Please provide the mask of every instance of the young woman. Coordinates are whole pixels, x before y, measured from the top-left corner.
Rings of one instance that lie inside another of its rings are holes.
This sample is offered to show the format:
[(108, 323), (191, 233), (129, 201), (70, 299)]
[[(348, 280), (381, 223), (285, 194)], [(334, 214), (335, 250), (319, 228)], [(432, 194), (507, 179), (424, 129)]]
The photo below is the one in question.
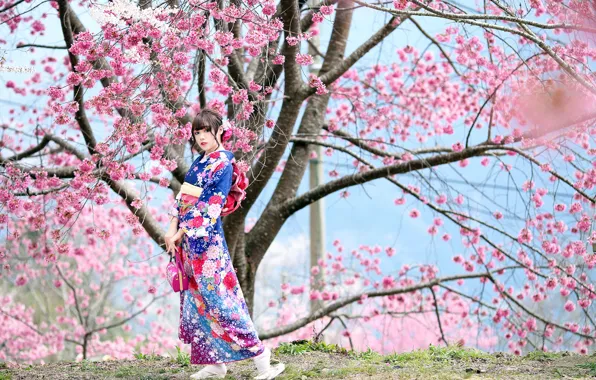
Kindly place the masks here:
[(231, 261), (221, 222), (220, 213), (232, 184), (232, 165), (233, 153), (222, 148), (222, 137), (224, 133), (221, 116), (214, 110), (204, 109), (193, 119), (191, 143), (203, 152), (192, 164), (185, 178), (185, 191), (181, 191), (175, 205), (170, 213), (173, 217), (164, 239), (168, 253), (174, 254), (177, 242), (181, 242), (183, 266), (190, 280), (189, 289), (181, 292), (180, 322), (179, 337), (184, 343), (191, 343), (191, 364), (206, 364), (203, 369), (192, 375), (192, 379), (224, 378), (227, 371), (225, 363), (253, 358), (258, 372), (256, 379), (273, 379), (285, 369), (284, 363), (270, 365), (271, 351), (261, 343), (251, 319)]

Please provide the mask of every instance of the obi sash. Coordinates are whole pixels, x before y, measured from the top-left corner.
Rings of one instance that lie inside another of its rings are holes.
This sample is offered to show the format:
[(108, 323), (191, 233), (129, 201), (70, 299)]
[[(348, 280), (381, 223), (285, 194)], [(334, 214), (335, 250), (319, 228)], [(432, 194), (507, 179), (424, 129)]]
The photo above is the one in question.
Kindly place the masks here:
[(203, 188), (193, 185), (187, 182), (184, 182), (181, 186), (180, 190), (177, 195), (176, 199), (180, 199), (181, 195), (183, 194), (187, 194), (199, 198), (203, 191)]

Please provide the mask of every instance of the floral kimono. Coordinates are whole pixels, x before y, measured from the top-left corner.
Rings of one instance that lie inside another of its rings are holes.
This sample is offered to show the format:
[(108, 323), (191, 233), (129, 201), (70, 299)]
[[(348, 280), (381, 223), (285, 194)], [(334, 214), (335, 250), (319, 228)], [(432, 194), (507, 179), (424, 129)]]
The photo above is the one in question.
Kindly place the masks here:
[(182, 242), (182, 258), (185, 271), (190, 279), (189, 289), (181, 292), (179, 337), (184, 343), (191, 344), (191, 364), (214, 364), (242, 360), (256, 356), (263, 352), (264, 346), (259, 339), (252, 321), (234, 270), (224, 236), (220, 214), (231, 186), (233, 169), (232, 165), (233, 153), (226, 150), (219, 150), (211, 153), (203, 162), (204, 155), (199, 156), (193, 163), (185, 177), (185, 181), (203, 189), (199, 197), (181, 193), (169, 215), (178, 217), (179, 228), (184, 231)]

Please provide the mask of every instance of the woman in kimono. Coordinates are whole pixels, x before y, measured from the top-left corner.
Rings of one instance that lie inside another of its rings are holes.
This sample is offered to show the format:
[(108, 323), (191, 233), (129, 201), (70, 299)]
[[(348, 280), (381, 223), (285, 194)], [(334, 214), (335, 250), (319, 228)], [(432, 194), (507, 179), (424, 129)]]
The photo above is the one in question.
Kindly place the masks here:
[(190, 280), (189, 290), (181, 291), (180, 322), (179, 337), (184, 343), (191, 344), (191, 363), (207, 365), (192, 376), (193, 379), (224, 378), (227, 371), (225, 363), (253, 358), (258, 372), (256, 379), (273, 379), (285, 369), (283, 362), (272, 366), (270, 362), (271, 352), (259, 339), (248, 310), (232, 264), (222, 226), (220, 214), (231, 186), (233, 169), (232, 165), (233, 153), (222, 148), (223, 125), (221, 116), (214, 110), (204, 109), (193, 120), (191, 141), (194, 147), (197, 143), (202, 153), (192, 164), (185, 177), (185, 182), (201, 189), (194, 188), (194, 195), (182, 191), (170, 213), (172, 217), (168, 231), (164, 237), (168, 254), (174, 254), (177, 242), (181, 242), (183, 267)]

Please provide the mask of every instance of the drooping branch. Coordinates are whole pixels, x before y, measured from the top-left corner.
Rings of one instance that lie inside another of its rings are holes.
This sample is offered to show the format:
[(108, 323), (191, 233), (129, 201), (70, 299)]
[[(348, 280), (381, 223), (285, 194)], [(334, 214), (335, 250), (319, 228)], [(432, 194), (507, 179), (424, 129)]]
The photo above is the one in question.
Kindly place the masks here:
[(436, 46), (443, 55), (454, 71), (458, 76), (461, 76), (461, 74), (454, 63), (449, 56), (450, 55), (446, 52), (438, 41), (424, 30), (420, 24), (412, 17), (411, 18), (410, 16), (409, 21), (413, 23), (420, 32)]
[[(517, 239), (509, 233), (486, 222), (477, 218), (454, 211), (442, 209), (438, 207), (431, 202), (423, 202), (422, 198), (418, 193), (390, 178), (387, 179), (400, 188), (404, 192), (415, 198), (427, 207), (438, 213), (443, 215), (449, 220), (461, 228), (472, 231), (470, 227), (465, 225), (454, 217), (464, 217), (472, 222), (477, 223), (481, 226), (486, 227), (502, 235), (511, 241), (515, 241)], [(491, 247), (502, 254), (521, 267), (524, 267), (522, 262), (519, 259), (505, 251), (501, 246), (489, 239), (486, 234), (481, 234), (480, 239), (486, 242)], [(596, 296), (596, 292), (592, 289), (574, 274), (567, 275), (572, 279), (587, 292)], [(543, 259), (548, 261), (549, 259), (542, 251), (535, 248), (526, 243), (522, 243), (521, 245), (542, 257)], [(525, 267), (525, 269), (539, 277), (546, 279), (547, 276), (537, 270), (541, 268)], [(554, 267), (564, 273), (566, 269), (558, 262)]]
[[(473, 230), (468, 226), (459, 221), (454, 217), (464, 217), (474, 222), (492, 229), (502, 234), (513, 241), (515, 238), (505, 232), (478, 219), (456, 212), (442, 209), (436, 206), (431, 202), (424, 202), (420, 194), (417, 193), (388, 176), (384, 178), (401, 189), (403, 192), (408, 194), (438, 213), (442, 214), (452, 222), (462, 229), (472, 232)], [(500, 247), (488, 239), (485, 234), (480, 237), (488, 244), (514, 262), (520, 267), (524, 267), (523, 263), (517, 258), (509, 254)], [(360, 157), (355, 158), (372, 171), (376, 168), (369, 162)], [(532, 268), (528, 267), (527, 270), (542, 278), (546, 278), (546, 276), (537, 270), (541, 268)], [(587, 287), (580, 281), (578, 279), (574, 278), (582, 286), (587, 289)], [(528, 249), (535, 250), (534, 248), (524, 244)], [(558, 266), (561, 271), (565, 269)], [(341, 151), (345, 151), (345, 149), (338, 149)], [(501, 268), (504, 269), (514, 269), (512, 268)], [(350, 154), (354, 157), (356, 155)]]
[[(570, 328), (552, 321), (548, 321), (547, 319), (525, 307), (505, 290), (499, 290), (499, 293), (502, 296), (522, 310), (527, 314), (542, 322), (547, 325), (551, 325), (561, 330), (572, 333), (585, 339), (589, 339), (591, 341), (595, 340), (594, 336), (588, 335), (580, 331), (574, 331)], [(499, 288), (499, 284), (493, 276), (489, 274), (487, 277), (495, 286), (498, 290)]]
[[(73, 33), (78, 34), (82, 33), (86, 31), (86, 29), (74, 11), (71, 10), (68, 14)], [(101, 56), (91, 62), (95, 70), (106, 70), (109, 72), (113, 72), (111, 67), (107, 61), (104, 56)], [(112, 75), (100, 78), (101, 85), (105, 88), (109, 87), (112, 83), (116, 83), (118, 81), (116, 77)], [(115, 108), (121, 117), (125, 117), (126, 113), (125, 109), (119, 108)]]
[[(575, 191), (580, 194), (593, 204), (596, 203), (596, 197), (590, 196), (583, 190), (574, 185), (573, 183), (558, 173), (554, 170), (550, 169), (548, 172), (553, 175), (558, 179), (565, 183)], [(509, 150), (515, 152), (529, 161), (533, 163), (538, 166), (541, 166), (540, 162), (538, 162), (535, 158), (531, 156), (519, 149), (514, 147), (505, 147), (505, 146), (501, 149)]]
[[(177, 181), (181, 183), (184, 181), (184, 177), (189, 168), (188, 163), (183, 159), (184, 145), (169, 145), (165, 147), (165, 158), (176, 161), (177, 167), (172, 172), (172, 174)], [(74, 34), (78, 34), (86, 31), (86, 29), (80, 20), (71, 9), (68, 14)], [(95, 70), (103, 70), (112, 71), (111, 67), (104, 57), (98, 57), (97, 59), (91, 62)], [(127, 109), (118, 107), (116, 110), (121, 117), (130, 119), (134, 123), (139, 123), (140, 121)], [(104, 89), (117, 82), (117, 78), (114, 76), (108, 76), (101, 79), (100, 80)], [(180, 124), (185, 124), (190, 121), (189, 115), (185, 115), (180, 120)], [(162, 91), (162, 95), (166, 100), (166, 98)], [(171, 106), (170, 102), (165, 103)], [(142, 3), (147, 5), (147, 2)]]
[[(247, 70), (247, 74), (253, 76), (253, 71), (260, 73), (266, 72), (266, 77), (263, 81), (263, 84), (267, 86), (274, 86), (274, 85), (280, 77), (283, 71), (284, 65), (272, 65), (273, 56), (269, 60), (261, 62), (260, 66), (255, 64), (258, 62), (256, 57), (254, 66), (249, 65), (249, 69)], [(312, 26), (313, 22), (312, 18), (314, 14), (314, 9), (319, 8), (322, 6), (330, 6), (336, 4), (338, 0), (323, 0), (315, 7), (306, 13), (302, 18), (300, 22), (300, 30), (304, 33)], [(287, 48), (287, 41), (283, 40), (281, 51), (284, 52)], [(278, 6), (278, 11), (275, 17), (279, 17), (281, 8), (282, 7)], [(277, 42), (273, 45), (274, 49), (278, 46)]]
[(441, 336), (441, 338), (446, 345), (447, 346), (449, 346), (449, 344), (445, 337), (445, 336), (442, 325), (441, 318), (439, 310), (439, 307), (434, 289), (433, 288), (433, 287), (428, 288), (431, 292), (433, 298), (435, 314), (436, 314), (437, 320), (438, 325)]
[(85, 333), (88, 334), (92, 334), (98, 332), (102, 330), (108, 330), (113, 328), (118, 327), (128, 322), (144, 312), (154, 303), (159, 300), (164, 298), (169, 295), (168, 293), (153, 297), (149, 303), (126, 318), (108, 325), (100, 326)]
[(377, 291), (364, 292), (360, 294), (349, 296), (320, 308), (313, 313), (294, 322), (288, 325), (271, 329), (259, 334), (259, 338), (265, 340), (293, 332), (310, 323), (328, 315), (333, 312), (343, 307), (359, 301), (365, 298), (372, 298), (383, 297), (392, 295), (408, 293), (436, 286), (446, 282), (456, 281), (462, 279), (488, 278), (491, 275), (488, 273), (474, 273), (470, 274), (466, 274), (447, 276), (440, 278), (436, 278), (428, 282), (401, 288), (392, 289)]
[(102, 179), (109, 185), (111, 189), (123, 199), (131, 212), (138, 217), (140, 223), (148, 234), (160, 247), (165, 248), (165, 241), (162, 239), (165, 232), (157, 222), (153, 216), (149, 211), (146, 205), (144, 204), (138, 209), (131, 205), (137, 198), (133, 195), (134, 193), (130, 186), (125, 181), (114, 181), (108, 175), (103, 175)]

